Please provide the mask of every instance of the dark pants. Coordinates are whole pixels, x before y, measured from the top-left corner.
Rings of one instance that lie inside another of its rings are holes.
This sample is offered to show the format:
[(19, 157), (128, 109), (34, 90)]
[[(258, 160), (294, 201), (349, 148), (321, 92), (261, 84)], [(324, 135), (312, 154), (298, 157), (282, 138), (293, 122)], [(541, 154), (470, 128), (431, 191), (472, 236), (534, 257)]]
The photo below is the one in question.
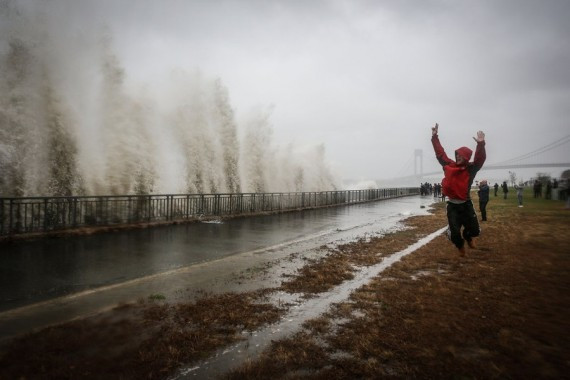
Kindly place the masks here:
[(479, 204), (479, 208), (481, 213), (481, 217), (482, 221), (487, 221), (486, 210), (486, 206), (488, 202), (489, 201), (480, 201)]
[[(447, 204), (447, 214), (449, 226), (449, 238), (457, 248), (462, 248), (464, 244), (464, 241), (471, 241), (473, 237), (479, 236), (480, 230), (478, 220), (471, 199), (461, 204), (456, 204), (449, 202)], [(463, 232), (460, 231), (463, 226)]]

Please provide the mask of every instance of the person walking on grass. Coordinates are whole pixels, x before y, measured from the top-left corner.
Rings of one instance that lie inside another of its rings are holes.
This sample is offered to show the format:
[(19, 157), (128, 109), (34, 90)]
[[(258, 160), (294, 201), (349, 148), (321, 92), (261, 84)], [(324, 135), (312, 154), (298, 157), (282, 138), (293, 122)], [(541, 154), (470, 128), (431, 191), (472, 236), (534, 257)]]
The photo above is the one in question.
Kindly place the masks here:
[(514, 184), (514, 187), (517, 192), (518, 206), (519, 207), (523, 207), (523, 197), (524, 185), (521, 181), (519, 184), (519, 185)]
[(499, 186), (496, 182), (494, 185), (494, 196), (497, 197), (498, 190)]
[(549, 179), (546, 184), (546, 199), (551, 199), (552, 197), (552, 181)]
[(473, 152), (468, 147), (461, 147), (455, 151), (455, 160), (448, 158), (439, 140), (438, 133), (438, 123), (432, 129), (432, 142), (437, 160), (442, 166), (444, 173), (444, 178), (442, 182), (442, 194), (448, 198), (447, 206), (448, 230), (448, 237), (458, 249), (460, 256), (465, 255), (465, 241), (471, 248), (475, 248), (474, 238), (480, 235), (480, 229), (477, 217), (470, 196), (471, 187), (476, 174), (482, 167), (486, 159), (485, 142), (485, 135), (482, 131), (478, 131), (475, 140), (477, 144), (473, 163), (469, 161)]
[(534, 198), (539, 198), (540, 190), (539, 186), (540, 182), (537, 180), (536, 179), (533, 186), (533, 190)]
[(501, 186), (504, 197), (504, 199), (507, 199), (507, 195), (509, 191), (508, 188), (507, 182), (505, 181), (504, 181)]
[(479, 185), (479, 189), (477, 193), (479, 197), (479, 207), (481, 214), (481, 220), (483, 221), (487, 221), (486, 206), (489, 200), (489, 195), (490, 189), (488, 185), (487, 180), (482, 180)]

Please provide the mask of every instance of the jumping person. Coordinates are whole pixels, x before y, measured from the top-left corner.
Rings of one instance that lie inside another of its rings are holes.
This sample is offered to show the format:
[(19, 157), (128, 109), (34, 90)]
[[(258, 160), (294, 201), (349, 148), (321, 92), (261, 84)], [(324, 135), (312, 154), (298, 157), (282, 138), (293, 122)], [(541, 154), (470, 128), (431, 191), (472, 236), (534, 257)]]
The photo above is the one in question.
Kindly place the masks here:
[(455, 150), (455, 161), (447, 156), (438, 138), (438, 123), (432, 129), (432, 143), (436, 157), (443, 168), (444, 176), (442, 183), (442, 193), (448, 197), (447, 207), (448, 229), (448, 237), (458, 249), (461, 257), (465, 254), (465, 240), (471, 249), (476, 247), (473, 238), (479, 236), (480, 231), (479, 224), (470, 196), (471, 187), (476, 174), (481, 168), (486, 160), (485, 141), (485, 134), (481, 131), (477, 131), (477, 138), (473, 137), (477, 144), (474, 161), (469, 163), (473, 151), (465, 146)]

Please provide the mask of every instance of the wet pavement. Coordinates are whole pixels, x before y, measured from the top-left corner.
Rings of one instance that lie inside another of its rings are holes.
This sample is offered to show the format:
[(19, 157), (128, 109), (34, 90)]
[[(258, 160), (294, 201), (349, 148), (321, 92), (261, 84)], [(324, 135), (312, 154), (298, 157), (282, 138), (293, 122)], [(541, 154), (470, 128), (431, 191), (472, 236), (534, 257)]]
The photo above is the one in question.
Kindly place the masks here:
[(316, 297), (307, 300), (295, 299), (295, 295), (291, 295), (281, 292), (273, 296), (282, 302), (291, 303), (295, 305), (278, 323), (273, 324), (258, 331), (247, 333), (243, 340), (233, 346), (222, 349), (210, 358), (198, 364), (180, 369), (170, 380), (191, 378), (208, 379), (219, 378), (225, 373), (244, 364), (249, 360), (253, 360), (274, 341), (292, 334), (299, 330), (303, 323), (318, 316), (327, 310), (332, 304), (346, 300), (352, 292), (363, 286), (390, 266), (443, 233), (448, 227), (444, 227), (421, 239), (417, 242), (402, 250), (384, 258), (381, 262), (375, 265), (362, 268), (356, 273), (355, 278), (340, 285)]
[[(0, 340), (36, 328), (95, 313), (112, 307), (157, 293), (167, 295), (170, 300), (187, 297), (189, 293), (201, 290), (216, 291), (234, 290), (241, 283), (241, 288), (260, 286), (254, 281), (244, 281), (239, 275), (256, 268), (271, 268), (276, 262), (292, 255), (315, 254), (320, 246), (348, 242), (360, 238), (380, 235), (398, 227), (398, 222), (409, 215), (423, 214), (434, 198), (413, 196), (362, 204), (236, 219), (216, 222), (163, 226), (139, 230), (122, 231), (102, 234), (21, 241), (0, 246)], [(271, 281), (278, 281), (279, 272), (288, 269), (282, 265), (272, 271)]]

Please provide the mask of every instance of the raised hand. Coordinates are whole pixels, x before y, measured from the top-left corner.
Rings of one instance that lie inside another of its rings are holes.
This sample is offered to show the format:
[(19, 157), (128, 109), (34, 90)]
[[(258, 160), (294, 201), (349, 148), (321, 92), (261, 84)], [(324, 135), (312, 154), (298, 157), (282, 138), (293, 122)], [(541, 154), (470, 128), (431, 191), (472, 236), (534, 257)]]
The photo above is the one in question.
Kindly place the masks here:
[(437, 122), (433, 128), (432, 126), (432, 136), (434, 136), (438, 134), (438, 124)]
[[(480, 131), (477, 132), (477, 137), (473, 137), (474, 140), (479, 143), (480, 142), (484, 142), (485, 140), (485, 136), (484, 132)], [(437, 127), (437, 124), (436, 125)]]

